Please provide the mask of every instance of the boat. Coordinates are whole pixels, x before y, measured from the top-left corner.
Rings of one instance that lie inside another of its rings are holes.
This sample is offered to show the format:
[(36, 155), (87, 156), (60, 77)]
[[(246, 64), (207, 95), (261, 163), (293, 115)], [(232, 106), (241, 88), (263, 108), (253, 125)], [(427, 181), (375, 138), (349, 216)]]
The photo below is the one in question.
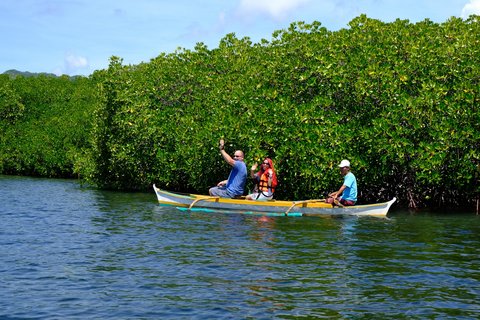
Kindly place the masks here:
[(295, 201), (274, 200), (266, 201), (259, 201), (247, 200), (244, 198), (222, 198), (215, 196), (210, 196), (194, 194), (185, 194), (166, 191), (156, 187), (154, 183), (153, 188), (160, 205), (176, 207), (181, 210), (202, 211), (233, 211), (251, 214), (260, 214), (272, 216), (341, 216), (346, 215), (363, 216), (386, 217), (389, 209), (396, 200), (396, 197), (387, 202), (372, 204), (349, 206), (342, 206), (340, 203), (334, 204), (325, 203), (325, 199), (315, 199)]

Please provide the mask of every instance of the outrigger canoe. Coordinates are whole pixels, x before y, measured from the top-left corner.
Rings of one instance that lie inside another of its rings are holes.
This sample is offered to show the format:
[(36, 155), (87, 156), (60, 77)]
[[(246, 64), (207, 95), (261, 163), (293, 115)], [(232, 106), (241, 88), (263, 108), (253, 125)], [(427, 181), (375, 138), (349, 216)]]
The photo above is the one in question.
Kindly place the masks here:
[(387, 202), (366, 205), (344, 206), (333, 205), (326, 203), (324, 199), (318, 199), (295, 201), (272, 200), (270, 201), (253, 201), (240, 198), (236, 199), (214, 197), (194, 194), (183, 194), (171, 192), (160, 189), (153, 185), (159, 204), (167, 206), (174, 206), (180, 209), (209, 211), (210, 210), (228, 210), (239, 211), (245, 213), (255, 213), (267, 215), (296, 216), (321, 216), (328, 215), (332, 216), (343, 215), (386, 217), (389, 209), (396, 200), (396, 197)]

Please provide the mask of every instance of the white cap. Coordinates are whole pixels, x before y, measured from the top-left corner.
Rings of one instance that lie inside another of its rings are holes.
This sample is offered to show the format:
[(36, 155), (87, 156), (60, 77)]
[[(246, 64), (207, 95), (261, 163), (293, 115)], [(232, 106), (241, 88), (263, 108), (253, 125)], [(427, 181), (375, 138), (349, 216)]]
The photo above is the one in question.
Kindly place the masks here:
[(342, 160), (340, 164), (339, 163), (339, 167), (350, 167), (350, 162), (347, 160)]

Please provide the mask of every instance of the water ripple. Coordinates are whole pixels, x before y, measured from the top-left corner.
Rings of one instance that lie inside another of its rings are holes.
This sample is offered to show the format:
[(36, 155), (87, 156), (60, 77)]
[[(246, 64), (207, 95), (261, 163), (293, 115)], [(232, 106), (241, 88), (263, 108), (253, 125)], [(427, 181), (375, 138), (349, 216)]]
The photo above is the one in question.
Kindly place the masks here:
[(343, 318), (403, 318), (480, 318), (480, 307), (477, 301), (480, 294), (480, 221), (478, 217), (467, 215), (411, 215), (399, 212), (389, 219), (351, 218), (300, 218), (245, 216), (229, 213), (187, 213), (155, 204), (153, 193), (143, 194), (103, 192), (82, 187), (74, 181), (4, 177), (0, 176), (0, 198), (1, 206), (0, 245), (3, 253), (0, 262), (0, 283), (2, 290), (0, 317), (7, 319), (141, 319), (174, 318), (202, 319)]

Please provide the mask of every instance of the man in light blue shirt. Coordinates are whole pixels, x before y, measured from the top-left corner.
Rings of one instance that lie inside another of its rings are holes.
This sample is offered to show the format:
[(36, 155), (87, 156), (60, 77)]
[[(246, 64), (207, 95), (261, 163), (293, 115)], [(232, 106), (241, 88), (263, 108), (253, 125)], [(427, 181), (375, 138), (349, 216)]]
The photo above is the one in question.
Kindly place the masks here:
[(238, 196), (242, 196), (244, 192), (244, 188), (247, 180), (247, 170), (246, 165), (244, 162), (244, 153), (240, 150), (235, 151), (233, 158), (229, 156), (227, 152), (224, 149), (224, 140), (220, 139), (219, 148), (222, 155), (224, 159), (228, 164), (232, 166), (232, 169), (229, 176), (227, 180), (220, 181), (216, 186), (209, 189), (209, 194), (212, 196), (217, 196), (225, 198), (234, 198)]
[(357, 198), (357, 185), (356, 178), (352, 172), (350, 172), (350, 162), (347, 160), (342, 160), (339, 166), (342, 175), (344, 176), (344, 180), (343, 184), (338, 191), (329, 194), (329, 198), (327, 199), (327, 203), (334, 203), (336, 199), (336, 201), (345, 206), (352, 206), (356, 204)]

